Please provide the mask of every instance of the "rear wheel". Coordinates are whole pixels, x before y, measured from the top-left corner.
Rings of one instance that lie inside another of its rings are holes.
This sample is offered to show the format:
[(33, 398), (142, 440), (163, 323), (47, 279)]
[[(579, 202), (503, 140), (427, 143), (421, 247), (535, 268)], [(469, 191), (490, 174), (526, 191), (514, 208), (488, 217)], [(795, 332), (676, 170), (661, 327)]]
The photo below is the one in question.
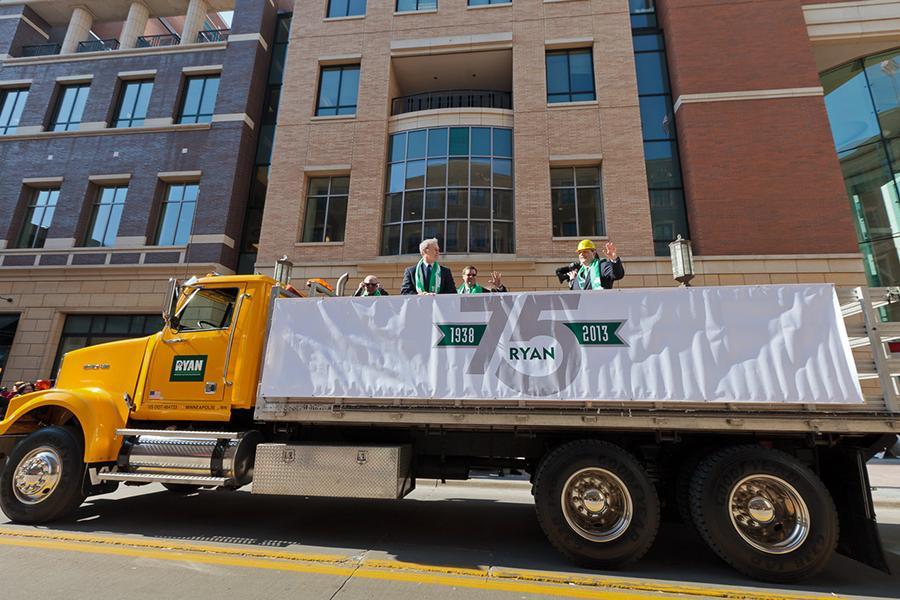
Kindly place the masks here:
[(77, 433), (67, 428), (55, 426), (41, 429), (28, 436), (14, 448), (0, 476), (0, 507), (13, 522), (27, 524), (45, 523), (64, 517), (76, 509), (84, 500), (84, 474), (83, 451), (82, 442)]
[(648, 551), (656, 535), (660, 512), (656, 491), (642, 467), (632, 455), (613, 444), (591, 440), (581, 440), (563, 445), (549, 454), (539, 468), (535, 481), (535, 504), (539, 523), (552, 544), (561, 552), (576, 563), (591, 568), (617, 568), (636, 561)]
[(724, 449), (711, 456), (700, 464), (691, 483), (691, 512), (697, 530), (713, 551), (739, 571), (754, 578), (775, 582), (793, 582), (812, 576), (825, 567), (836, 546), (838, 538), (838, 518), (831, 496), (819, 478), (807, 467), (786, 453), (757, 446), (739, 446)]

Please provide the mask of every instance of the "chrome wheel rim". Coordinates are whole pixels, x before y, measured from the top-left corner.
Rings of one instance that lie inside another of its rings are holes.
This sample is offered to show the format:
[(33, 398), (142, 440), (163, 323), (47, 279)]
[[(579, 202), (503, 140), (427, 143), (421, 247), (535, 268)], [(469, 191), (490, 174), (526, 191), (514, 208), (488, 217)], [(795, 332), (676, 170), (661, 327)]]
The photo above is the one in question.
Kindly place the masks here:
[(40, 503), (50, 496), (59, 484), (62, 470), (60, 457), (57, 451), (51, 447), (42, 446), (31, 451), (23, 457), (16, 467), (13, 476), (13, 491), (16, 498), (22, 503), (32, 505)]
[(616, 539), (625, 533), (633, 519), (633, 506), (632, 499), (627, 487), (619, 477), (610, 471), (602, 468), (585, 468), (576, 472), (569, 477), (562, 488), (561, 501), (564, 517), (571, 528), (580, 536), (593, 542), (608, 542)]
[(743, 478), (734, 485), (729, 496), (729, 513), (732, 524), (742, 539), (753, 547), (768, 554), (787, 554), (799, 548), (809, 536), (811, 522), (809, 509), (799, 492), (790, 484), (783, 479), (770, 475), (756, 474)]

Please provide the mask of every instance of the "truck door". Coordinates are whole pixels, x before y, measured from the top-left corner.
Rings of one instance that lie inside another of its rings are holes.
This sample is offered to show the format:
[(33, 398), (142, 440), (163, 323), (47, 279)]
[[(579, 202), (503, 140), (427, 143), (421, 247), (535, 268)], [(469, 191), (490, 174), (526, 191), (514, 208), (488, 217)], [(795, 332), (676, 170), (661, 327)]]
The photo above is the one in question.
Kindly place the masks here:
[(179, 310), (175, 329), (165, 327), (151, 360), (141, 405), (134, 416), (140, 418), (186, 420), (227, 420), (230, 416), (230, 382), (226, 383), (225, 371), (229, 339), (237, 325), (234, 318), (244, 286), (232, 285), (219, 287), (188, 288), (186, 301)]

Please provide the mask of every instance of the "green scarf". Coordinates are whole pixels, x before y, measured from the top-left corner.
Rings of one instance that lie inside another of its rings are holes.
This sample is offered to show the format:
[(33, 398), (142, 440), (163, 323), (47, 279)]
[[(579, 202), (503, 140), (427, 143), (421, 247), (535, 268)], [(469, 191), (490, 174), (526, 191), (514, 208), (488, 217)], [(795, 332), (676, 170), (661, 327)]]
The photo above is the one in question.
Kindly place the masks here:
[(415, 271), (415, 285), (417, 292), (421, 293), (426, 292), (438, 293), (440, 289), (441, 279), (440, 271), (441, 271), (440, 265), (436, 262), (431, 265), (431, 273), (430, 280), (426, 286), (424, 279), (424, 273), (425, 263), (423, 257), (417, 264)]
[(595, 258), (593, 262), (586, 267), (581, 265), (577, 275), (577, 281), (579, 289), (586, 289), (586, 284), (589, 276), (592, 290), (603, 290), (602, 286), (600, 272), (600, 265), (601, 261), (599, 258)]
[(381, 289), (376, 288), (375, 292), (370, 294), (368, 290), (364, 290), (362, 294), (362, 296), (379, 296), (383, 295), (381, 291)]
[(464, 283), (457, 290), (457, 294), (471, 294), (484, 293), (484, 288), (477, 284), (471, 288), (467, 289)]

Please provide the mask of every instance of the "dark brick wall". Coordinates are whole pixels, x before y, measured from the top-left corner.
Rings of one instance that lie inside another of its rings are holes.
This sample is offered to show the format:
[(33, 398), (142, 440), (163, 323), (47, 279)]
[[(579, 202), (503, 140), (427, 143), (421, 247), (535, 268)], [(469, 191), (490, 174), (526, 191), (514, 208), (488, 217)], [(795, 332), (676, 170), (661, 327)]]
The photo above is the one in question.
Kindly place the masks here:
[(23, 46), (47, 44), (57, 41), (58, 31), (54, 29), (48, 24), (31, 8), (27, 6), (20, 5), (0, 8), (0, 15), (8, 16), (15, 15), (22, 15), (26, 17), (44, 32), (49, 35), (50, 39), (43, 36), (24, 20), (18, 19), (0, 19), (0, 54), (8, 54), (12, 56), (20, 56)]
[[(195, 52), (157, 53), (123, 56), (111, 51), (98, 60), (49, 61), (31, 65), (6, 64), (0, 68), (0, 80), (33, 79), (20, 127), (46, 126), (52, 113), (58, 89), (57, 77), (89, 74), (93, 76), (82, 122), (109, 122), (114, 116), (120, 85), (118, 72), (156, 69), (147, 119), (176, 118), (180, 106), (185, 67), (223, 65), (215, 114), (247, 113), (256, 122), (253, 129), (243, 122), (215, 122), (208, 126), (161, 131), (117, 130), (61, 136), (42, 134), (21, 138), (0, 136), (0, 235), (12, 246), (20, 228), (24, 178), (62, 177), (59, 201), (47, 238), (76, 238), (76, 245), (83, 240), (97, 186), (89, 183), (90, 175), (131, 173), (125, 211), (117, 234), (122, 237), (143, 236), (152, 244), (159, 218), (159, 205), (167, 185), (156, 176), (161, 172), (202, 170), (199, 198), (193, 225), (194, 235), (226, 234), (238, 243), (242, 227), (270, 53), (255, 41), (238, 41), (223, 49)], [(262, 33), (271, 48), (276, 10), (265, 0), (237, 0), (233, 25), (235, 33)], [(236, 267), (236, 251), (223, 244), (199, 244), (188, 249), (188, 260), (216, 261), (230, 268)], [(152, 260), (171, 261), (171, 253)], [(0, 27), (18, 21), (0, 19)]]
[[(682, 104), (676, 116), (692, 241), (697, 253), (709, 255), (837, 253), (858, 251), (852, 217), (833, 143), (822, 96)], [(674, 99), (691, 94), (816, 87), (821, 86), (799, 1), (720, 0), (712, 4), (703, 0), (659, 0), (658, 5), (661, 25), (665, 35)]]

